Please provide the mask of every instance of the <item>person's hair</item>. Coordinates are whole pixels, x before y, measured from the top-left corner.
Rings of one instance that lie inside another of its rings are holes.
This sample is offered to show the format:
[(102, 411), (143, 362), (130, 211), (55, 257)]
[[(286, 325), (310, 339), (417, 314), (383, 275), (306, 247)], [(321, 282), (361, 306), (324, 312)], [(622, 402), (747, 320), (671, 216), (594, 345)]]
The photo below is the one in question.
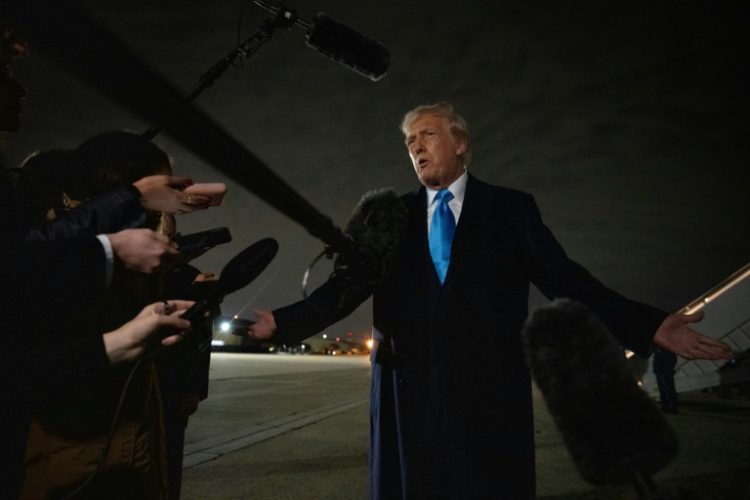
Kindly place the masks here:
[(48, 221), (47, 216), (50, 210), (54, 210), (56, 215), (69, 209), (63, 201), (64, 195), (79, 176), (76, 171), (75, 153), (71, 150), (51, 150), (47, 151), (37, 151), (28, 156), (19, 167), (11, 169), (15, 176), (20, 216), (32, 227), (44, 226)]
[(453, 105), (449, 102), (445, 101), (437, 102), (438, 103), (417, 106), (406, 113), (403, 118), (400, 127), (403, 134), (406, 135), (408, 129), (415, 120), (427, 115), (432, 115), (445, 117), (449, 123), (450, 130), (456, 140), (463, 141), (466, 143), (466, 151), (461, 156), (461, 160), (465, 168), (469, 166), (472, 156), (471, 141), (466, 120), (460, 115), (456, 111)]
[(68, 193), (74, 198), (83, 200), (100, 194), (119, 184), (131, 184), (143, 177), (156, 174), (158, 168), (164, 166), (170, 167), (170, 161), (168, 155), (148, 139), (138, 134), (122, 131), (111, 131), (99, 134), (83, 142), (76, 150), (78, 164), (84, 175), (82, 181), (74, 192)]
[[(121, 184), (131, 184), (144, 177), (158, 174), (161, 167), (171, 167), (171, 162), (167, 154), (148, 139), (138, 134), (122, 131), (112, 131), (99, 134), (85, 141), (76, 149), (79, 172), (83, 173), (76, 189), (71, 188), (70, 197), (82, 201), (92, 198)], [(159, 231), (162, 223), (161, 214), (148, 212), (145, 226)]]

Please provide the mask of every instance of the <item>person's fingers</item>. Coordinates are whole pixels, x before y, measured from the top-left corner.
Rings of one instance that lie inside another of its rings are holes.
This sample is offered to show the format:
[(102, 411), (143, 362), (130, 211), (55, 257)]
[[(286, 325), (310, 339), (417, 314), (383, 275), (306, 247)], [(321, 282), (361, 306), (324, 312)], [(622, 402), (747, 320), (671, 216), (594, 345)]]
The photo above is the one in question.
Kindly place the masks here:
[(725, 343), (713, 338), (703, 335), (699, 334), (698, 339), (700, 343), (710, 346), (724, 350), (730, 350), (730, 347)]
[(182, 312), (194, 305), (195, 301), (176, 299), (171, 299), (167, 301), (172, 305), (174, 310), (173, 315), (178, 315)]
[(164, 246), (164, 250), (166, 254), (173, 256), (181, 255), (181, 253), (178, 248), (176, 244), (169, 244)]
[(700, 322), (704, 318), (705, 314), (703, 310), (701, 310), (691, 314), (683, 314), (679, 315), (683, 322), (688, 323), (693, 323)]
[(191, 323), (187, 320), (181, 318), (178, 311), (174, 311), (169, 314), (162, 314), (159, 319), (159, 323), (161, 327), (168, 327), (174, 328), (180, 330), (187, 330), (191, 327)]
[(161, 344), (168, 347), (169, 346), (174, 345), (178, 343), (182, 340), (182, 335), (173, 335), (166, 337), (161, 340)]
[(699, 343), (697, 347), (703, 351), (715, 356), (710, 359), (726, 359), (728, 360), (734, 357), (730, 346), (722, 342), (712, 338), (704, 336), (699, 337)]
[(188, 193), (183, 193), (181, 201), (186, 204), (192, 206), (198, 206), (210, 204), (211, 198), (204, 195)]
[(173, 176), (165, 176), (167, 177), (166, 181), (168, 186), (174, 187), (181, 190), (193, 184), (193, 180), (187, 177)]
[(272, 315), (271, 311), (262, 309), (255, 309), (254, 312), (255, 316), (259, 319), (257, 320), (264, 319), (268, 319)]

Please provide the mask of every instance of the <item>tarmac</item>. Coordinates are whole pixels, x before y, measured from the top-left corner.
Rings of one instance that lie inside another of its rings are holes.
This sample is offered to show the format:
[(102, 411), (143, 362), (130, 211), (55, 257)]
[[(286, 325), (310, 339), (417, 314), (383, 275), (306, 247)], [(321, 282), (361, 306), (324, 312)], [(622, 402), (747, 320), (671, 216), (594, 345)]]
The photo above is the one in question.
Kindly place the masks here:
[[(182, 496), (184, 500), (227, 499), (354, 500), (368, 498), (367, 470), (369, 419), (368, 415), (369, 361), (363, 356), (342, 357), (232, 354), (213, 354), (210, 395), (192, 418), (188, 428)], [(696, 391), (680, 395), (679, 414), (664, 416), (680, 438), (680, 450), (676, 459), (653, 478), (660, 492), (679, 491), (696, 500), (750, 499), (750, 398), (736, 391), (726, 391), (719, 397), (717, 393)], [(632, 485), (595, 487), (581, 479), (539, 394), (534, 392), (536, 439), (537, 494), (540, 500), (613, 500), (638, 498)]]

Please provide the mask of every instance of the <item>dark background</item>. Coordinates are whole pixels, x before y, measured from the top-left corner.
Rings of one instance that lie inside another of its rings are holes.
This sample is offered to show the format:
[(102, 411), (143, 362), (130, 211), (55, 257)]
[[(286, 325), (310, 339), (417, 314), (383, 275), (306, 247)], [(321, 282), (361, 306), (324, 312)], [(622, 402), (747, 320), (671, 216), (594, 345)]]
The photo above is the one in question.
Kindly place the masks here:
[[(398, 126), (404, 112), (419, 104), (450, 99), (469, 122), (475, 156), (469, 171), (484, 180), (534, 193), (546, 222), (570, 254), (604, 282), (627, 295), (669, 310), (679, 308), (750, 260), (750, 174), (748, 170), (747, 29), (748, 3), (590, 1), (570, 2), (392, 1), (364, 2), (322, 0), (287, 4), (308, 20), (321, 10), (385, 44), (392, 54), (389, 75), (375, 83), (307, 48), (302, 30), (281, 31), (242, 67), (233, 68), (196, 103), (321, 211), (343, 226), (364, 191), (389, 185), (401, 193), (418, 187)], [(249, 317), (253, 307), (277, 307), (298, 299), (303, 270), (323, 246), (303, 229), (163, 136), (156, 140), (175, 160), (175, 171), (198, 182), (227, 181), (231, 189), (223, 207), (178, 219), (183, 233), (227, 225), (235, 241), (210, 252), (196, 262), (205, 270), (219, 271), (225, 262), (251, 242), (273, 235), (282, 247), (274, 263), (246, 290), (225, 299), (224, 312)], [(168, 80), (187, 94), (201, 74), (236, 45), (240, 1), (110, 1), (88, 2), (89, 10)], [(17, 163), (31, 150), (71, 147), (99, 131), (125, 128), (141, 132), (148, 126), (31, 49), (31, 56), (18, 62), (15, 71), (28, 88), (23, 131), (8, 139), (8, 164)], [(369, 332), (369, 306), (330, 330), (336, 334)], [(243, 39), (269, 14), (249, 5), (242, 20)], [(320, 284), (331, 268), (325, 261), (314, 270), (312, 281)]]

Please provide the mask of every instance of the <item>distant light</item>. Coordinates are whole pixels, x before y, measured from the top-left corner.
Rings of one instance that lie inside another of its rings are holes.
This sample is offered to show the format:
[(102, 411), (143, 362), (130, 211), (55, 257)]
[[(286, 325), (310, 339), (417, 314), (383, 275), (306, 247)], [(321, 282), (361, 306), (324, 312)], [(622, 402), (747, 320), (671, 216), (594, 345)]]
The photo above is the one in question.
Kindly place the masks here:
[(627, 349), (625, 349), (625, 355), (626, 359), (629, 359), (635, 355), (636, 354), (632, 351)]
[(226, 332), (230, 331), (231, 326), (230, 322), (226, 321), (225, 321), (220, 324), (220, 328), (221, 332)]
[(234, 315), (233, 319), (238, 319), (239, 317), (239, 315)]
[(323, 334), (322, 337), (323, 339), (327, 339), (327, 334)]
[(212, 346), (224, 346), (225, 344), (225, 342), (221, 340), (212, 340), (211, 343)]
[(368, 339), (366, 343), (368, 349), (372, 349), (373, 345), (374, 344), (373, 339)]
[(348, 331), (347, 336), (351, 337), (353, 335), (352, 332), (349, 332)]

